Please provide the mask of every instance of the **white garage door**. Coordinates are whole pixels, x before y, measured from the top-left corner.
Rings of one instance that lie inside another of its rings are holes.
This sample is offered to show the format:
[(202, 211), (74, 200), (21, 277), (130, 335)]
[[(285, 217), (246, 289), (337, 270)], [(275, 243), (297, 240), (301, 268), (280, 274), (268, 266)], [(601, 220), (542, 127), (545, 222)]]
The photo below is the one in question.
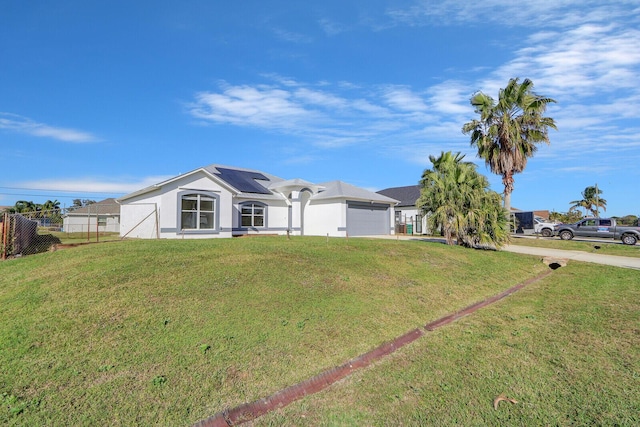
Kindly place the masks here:
[(347, 202), (347, 232), (349, 236), (385, 235), (390, 233), (389, 205), (365, 203), (361, 202)]

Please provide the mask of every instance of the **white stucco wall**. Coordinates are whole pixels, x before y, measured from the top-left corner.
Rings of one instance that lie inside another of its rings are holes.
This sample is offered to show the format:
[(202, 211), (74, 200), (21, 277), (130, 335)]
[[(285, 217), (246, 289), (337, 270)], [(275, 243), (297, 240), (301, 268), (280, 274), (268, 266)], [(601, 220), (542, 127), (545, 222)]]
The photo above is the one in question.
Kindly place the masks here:
[[(121, 215), (120, 236), (127, 237), (152, 239), (157, 238), (206, 238), (229, 237), (251, 234), (286, 234), (288, 230), (294, 234), (322, 236), (343, 237), (347, 236), (347, 201), (338, 197), (327, 200), (312, 200), (308, 191), (301, 192), (293, 191), (289, 194), (278, 196), (259, 194), (243, 194), (235, 197), (231, 189), (216, 178), (202, 171), (197, 171), (162, 184), (161, 188), (155, 189), (140, 195), (121, 200)], [(217, 227), (213, 230), (180, 230), (180, 205), (181, 195), (199, 192), (215, 195)], [(262, 227), (241, 227), (241, 205), (248, 202), (256, 202), (266, 205), (266, 225)], [(394, 224), (393, 209), (389, 209), (390, 225)], [(393, 233), (392, 226), (388, 233)]]
[[(232, 195), (227, 188), (216, 182), (202, 172), (197, 172), (192, 175), (188, 175), (166, 184), (162, 188), (121, 202), (121, 223), (120, 232), (121, 236), (140, 238), (200, 238), (232, 237), (233, 220), (232, 215), (233, 207)], [(218, 202), (215, 208), (218, 221), (217, 228), (211, 231), (202, 231), (194, 232), (179, 230), (179, 194), (192, 192), (197, 193), (198, 191), (211, 192), (218, 196)]]
[(303, 235), (321, 236), (342, 237), (346, 237), (346, 202), (337, 200), (331, 201), (315, 201), (311, 200), (305, 209), (304, 228)]
[(158, 237), (156, 209), (159, 211), (158, 203), (159, 199), (157, 196), (152, 198), (144, 198), (138, 201), (121, 205), (121, 216), (120, 237), (142, 238), (151, 239)]
[(89, 217), (80, 215), (68, 215), (63, 218), (63, 231), (68, 233), (89, 232), (112, 232), (119, 233), (120, 227), (119, 217), (115, 216), (106, 216), (100, 215), (101, 219), (106, 219), (106, 225), (102, 225), (96, 226), (97, 219), (96, 219), (95, 215), (90, 215)]
[[(272, 197), (266, 198), (260, 194), (253, 197), (248, 195), (241, 198), (236, 198), (233, 203), (233, 208), (231, 218), (233, 226), (233, 235), (260, 234), (275, 234), (286, 235), (289, 225), (289, 206), (284, 199), (279, 200)], [(252, 203), (252, 202), (266, 205), (266, 222), (264, 227), (241, 227), (241, 210), (240, 206), (245, 203)]]

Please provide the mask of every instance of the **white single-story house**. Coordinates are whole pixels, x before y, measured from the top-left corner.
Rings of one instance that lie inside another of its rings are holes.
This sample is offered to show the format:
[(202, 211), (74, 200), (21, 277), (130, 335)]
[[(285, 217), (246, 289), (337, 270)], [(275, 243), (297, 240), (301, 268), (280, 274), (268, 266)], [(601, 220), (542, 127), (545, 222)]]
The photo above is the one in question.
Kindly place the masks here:
[(339, 181), (316, 184), (300, 179), (285, 179), (260, 171), (214, 164), (191, 171), (119, 198), (121, 218), (120, 233), (121, 237), (152, 238), (204, 238), (267, 234), (280, 234), (330, 236), (336, 237), (393, 234), (394, 206), (398, 201), (389, 197)]
[(411, 186), (393, 187), (378, 191), (379, 194), (398, 200), (399, 202), (394, 208), (395, 213), (394, 217), (396, 233), (417, 234), (429, 234), (427, 220), (427, 216), (423, 214), (421, 210), (417, 208), (416, 204), (420, 196), (420, 185), (413, 185)]
[(109, 198), (104, 200), (68, 211), (63, 217), (63, 231), (68, 233), (81, 232), (111, 232), (118, 233), (120, 230), (120, 206), (114, 198)]

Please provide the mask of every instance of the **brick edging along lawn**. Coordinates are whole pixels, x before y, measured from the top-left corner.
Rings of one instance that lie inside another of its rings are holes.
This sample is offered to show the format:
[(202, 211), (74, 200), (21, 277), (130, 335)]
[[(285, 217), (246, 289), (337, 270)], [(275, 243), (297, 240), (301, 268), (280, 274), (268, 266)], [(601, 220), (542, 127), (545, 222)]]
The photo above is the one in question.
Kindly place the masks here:
[(342, 365), (326, 371), (311, 378), (277, 392), (267, 397), (226, 410), (197, 423), (194, 427), (225, 427), (238, 425), (261, 416), (275, 409), (281, 408), (308, 395), (316, 393), (347, 377), (357, 370), (369, 366), (374, 362), (417, 340), (428, 332), (451, 323), (480, 309), (501, 300), (523, 288), (544, 278), (551, 274), (554, 270), (548, 270), (543, 273), (484, 300), (473, 304), (461, 310), (431, 322), (421, 328), (415, 329), (399, 337), (353, 359)]

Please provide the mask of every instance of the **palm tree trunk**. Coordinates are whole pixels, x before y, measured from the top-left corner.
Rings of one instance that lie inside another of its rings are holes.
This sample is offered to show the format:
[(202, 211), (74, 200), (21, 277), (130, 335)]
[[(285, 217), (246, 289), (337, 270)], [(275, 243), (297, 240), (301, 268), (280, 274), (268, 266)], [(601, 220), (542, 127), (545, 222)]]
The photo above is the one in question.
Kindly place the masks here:
[(513, 172), (504, 172), (502, 182), (504, 186), (504, 208), (509, 216), (511, 209), (511, 194), (513, 190), (514, 186)]
[(510, 214), (511, 208), (511, 192), (506, 192), (505, 190), (504, 197), (504, 207), (508, 214)]

